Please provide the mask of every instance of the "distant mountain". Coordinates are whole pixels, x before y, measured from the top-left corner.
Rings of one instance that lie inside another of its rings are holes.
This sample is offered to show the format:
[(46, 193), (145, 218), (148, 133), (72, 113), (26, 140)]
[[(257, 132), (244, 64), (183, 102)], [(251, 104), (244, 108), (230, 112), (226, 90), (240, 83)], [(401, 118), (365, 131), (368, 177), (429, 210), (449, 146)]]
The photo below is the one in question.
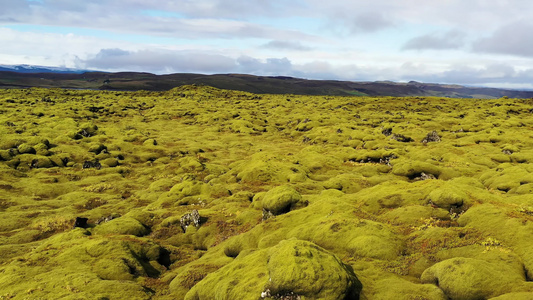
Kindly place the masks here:
[(52, 73), (73, 74), (80, 74), (88, 71), (89, 70), (84, 70), (62, 67), (54, 67), (40, 66), (21, 64), (23, 65), (0, 65), (0, 71), (9, 71), (21, 73)]
[(195, 84), (206, 85), (222, 89), (236, 90), (262, 94), (291, 94), (337, 96), (394, 96), (398, 97), (409, 96), (431, 96), (457, 98), (486, 98), (491, 99), (504, 97), (515, 98), (533, 98), (533, 91), (508, 90), (493, 88), (469, 87), (458, 85), (423, 83), (413, 81), (406, 83), (400, 83), (388, 81), (372, 82), (361, 82), (326, 80), (311, 80), (282, 76), (258, 76), (242, 74), (221, 74), (209, 75), (185, 73), (180, 73), (164, 75), (155, 75), (150, 73), (128, 72), (111, 73), (99, 72), (85, 72), (78, 70), (55, 68), (44, 68), (48, 71), (35, 73), (42, 67), (22, 66), (22, 71), (13, 68), (8, 71), (0, 71), (0, 88), (23, 88), (32, 87), (116, 90), (133, 91), (137, 90), (164, 91), (183, 85)]

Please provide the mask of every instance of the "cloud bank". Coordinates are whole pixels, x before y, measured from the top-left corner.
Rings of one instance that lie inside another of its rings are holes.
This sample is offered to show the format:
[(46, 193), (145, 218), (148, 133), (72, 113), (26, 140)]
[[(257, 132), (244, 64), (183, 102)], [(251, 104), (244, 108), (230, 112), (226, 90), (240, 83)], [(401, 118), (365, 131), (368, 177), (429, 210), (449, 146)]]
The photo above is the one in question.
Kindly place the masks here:
[(145, 71), (159, 74), (177, 72), (220, 73), (246, 73), (260, 75), (283, 75), (317, 79), (418, 81), (501, 86), (533, 87), (531, 81), (533, 66), (533, 2), (517, 0), (487, 2), (454, 0), (433, 2), (422, 0), (395, 1), (391, 0), (335, 0), (326, 2), (317, 0), (273, 1), (209, 0), (184, 1), (112, 0), (76, 1), (59, 0), (3, 0), (0, 17), (0, 64), (15, 64), (19, 63), (88, 68), (107, 71)]

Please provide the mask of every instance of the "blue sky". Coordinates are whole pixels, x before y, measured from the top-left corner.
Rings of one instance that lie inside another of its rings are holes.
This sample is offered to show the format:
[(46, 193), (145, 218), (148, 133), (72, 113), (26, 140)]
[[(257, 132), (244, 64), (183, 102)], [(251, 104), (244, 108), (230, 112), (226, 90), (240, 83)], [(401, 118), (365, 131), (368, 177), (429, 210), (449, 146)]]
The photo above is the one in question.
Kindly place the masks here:
[(282, 75), (314, 79), (418, 81), (500, 87), (533, 89), (533, 1), (519, 0), (445, 0), (437, 1), (415, 0), (369, 0), (295, 0), (291, 1), (271, 0), (159, 0), (95, 0), (89, 1), (67, 0), (0, 0), (0, 64), (28, 64), (112, 71), (141, 71), (159, 74), (185, 72), (209, 74), (218, 73), (242, 73), (260, 75)]

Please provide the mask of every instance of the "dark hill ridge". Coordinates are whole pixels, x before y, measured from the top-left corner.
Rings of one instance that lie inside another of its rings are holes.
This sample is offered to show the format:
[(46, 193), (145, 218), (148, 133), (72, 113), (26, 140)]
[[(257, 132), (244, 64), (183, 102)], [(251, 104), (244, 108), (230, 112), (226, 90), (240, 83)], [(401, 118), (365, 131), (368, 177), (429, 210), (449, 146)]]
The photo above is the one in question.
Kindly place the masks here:
[(25, 73), (6, 71), (0, 71), (0, 88), (23, 88), (34, 87), (84, 89), (165, 91), (178, 86), (193, 84), (207, 85), (222, 89), (237, 90), (262, 94), (290, 94), (313, 95), (352, 96), (429, 96), (461, 98), (499, 98), (503, 97), (516, 98), (533, 98), (533, 91), (508, 90), (492, 88), (468, 87), (457, 85), (429, 84), (412, 81), (408, 83), (397, 83), (388, 81), (374, 82), (360, 82), (329, 80), (311, 80), (282, 76), (259, 76), (240, 74), (221, 74), (209, 75), (186, 73), (180, 73), (164, 75), (157, 75), (149, 73), (131, 72), (107, 73), (103, 72), (67, 73)]

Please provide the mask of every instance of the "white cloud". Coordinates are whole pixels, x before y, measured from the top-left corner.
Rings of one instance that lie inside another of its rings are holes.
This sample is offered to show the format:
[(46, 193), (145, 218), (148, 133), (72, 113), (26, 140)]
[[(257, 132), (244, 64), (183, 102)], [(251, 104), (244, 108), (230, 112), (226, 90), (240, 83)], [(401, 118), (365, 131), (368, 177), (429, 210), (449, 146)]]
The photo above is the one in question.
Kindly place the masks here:
[[(163, 0), (159, 1), (139, 0), (99, 0), (87, 1), (53, 0), (32, 1), (18, 0), (1, 0), (0, 24), (0, 63), (20, 63), (75, 66), (112, 70), (132, 70), (158, 73), (181, 72), (224, 73), (237, 72), (261, 75), (284, 75), (320, 79), (365, 80), (410, 80), (457, 83), (518, 85), (527, 83), (532, 79), (533, 61), (533, 2), (521, 0), (495, 0), (488, 4), (483, 0), (448, 0), (444, 1), (404, 0), (335, 0), (326, 2), (321, 0), (268, 1), (260, 0)], [(72, 27), (75, 34), (67, 34)]]
[(514, 55), (530, 57), (533, 57), (533, 22), (520, 21), (504, 25), (496, 30), (488, 37), (481, 38), (474, 43), (473, 48), (474, 51), (482, 53), (490, 53)]
[(466, 34), (458, 30), (453, 30), (443, 33), (433, 33), (420, 36), (411, 39), (406, 42), (402, 49), (407, 50), (424, 50), (429, 49), (436, 50), (455, 49), (463, 47), (465, 43)]
[(297, 41), (281, 40), (273, 40), (261, 46), (264, 48), (284, 50), (305, 51), (313, 50), (311, 49), (313, 48), (306, 46), (305, 46), (301, 43)]
[(152, 72), (157, 73), (167, 73), (190, 72), (222, 73), (228, 70), (234, 70), (236, 66), (235, 60), (229, 57), (215, 54), (186, 51), (145, 50), (133, 51), (128, 51), (116, 49), (102, 49), (93, 57), (82, 61), (86, 68), (95, 69), (119, 71), (119, 70)]

